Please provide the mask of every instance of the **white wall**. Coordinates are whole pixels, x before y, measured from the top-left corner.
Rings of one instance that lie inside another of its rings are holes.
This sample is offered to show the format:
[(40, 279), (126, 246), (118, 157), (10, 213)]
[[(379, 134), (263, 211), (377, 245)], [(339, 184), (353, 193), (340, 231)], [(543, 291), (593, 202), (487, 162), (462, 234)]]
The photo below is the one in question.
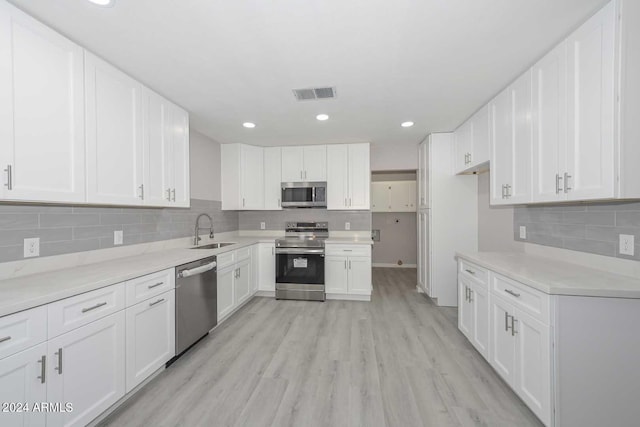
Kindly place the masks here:
[(417, 156), (418, 144), (377, 144), (375, 143), (371, 145), (371, 170), (375, 171), (388, 170), (414, 170), (418, 169)]
[(221, 201), (221, 152), (219, 143), (191, 129), (190, 132), (190, 171), (191, 197), (197, 199)]
[(489, 201), (489, 182), (490, 177), (488, 172), (478, 175), (478, 251), (512, 251), (520, 252), (524, 251), (524, 245), (520, 242), (514, 240), (514, 212), (512, 207), (508, 206), (490, 206)]

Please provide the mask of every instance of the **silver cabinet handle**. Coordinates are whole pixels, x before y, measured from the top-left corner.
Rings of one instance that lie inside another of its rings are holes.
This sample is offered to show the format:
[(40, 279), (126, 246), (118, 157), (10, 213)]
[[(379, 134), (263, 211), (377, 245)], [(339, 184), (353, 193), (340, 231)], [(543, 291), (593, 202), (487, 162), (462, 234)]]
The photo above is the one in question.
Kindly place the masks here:
[(469, 303), (472, 303), (473, 301), (472, 294), (473, 296), (473, 290), (471, 289), (469, 289)]
[(144, 200), (144, 184), (142, 184), (138, 187), (140, 192), (139, 197), (140, 199)]
[(505, 314), (505, 331), (508, 332), (509, 328), (509, 317), (511, 317), (506, 311)]
[(561, 190), (560, 186), (560, 182), (562, 179), (562, 178), (557, 172), (556, 177), (556, 194), (559, 194)]
[(503, 183), (502, 188), (502, 192), (501, 196), (503, 200), (505, 197), (505, 186)]
[(465, 301), (467, 301), (468, 303), (469, 297), (469, 289), (466, 285), (465, 288)]
[(151, 285), (148, 286), (148, 289), (152, 289), (159, 286), (163, 285), (164, 282), (158, 282), (158, 283)]
[(506, 192), (506, 198), (510, 198), (512, 194), (511, 193), (511, 188), (512, 188), (510, 184), (506, 184), (505, 186)]
[(175, 202), (176, 200), (176, 190), (174, 187), (172, 190), (172, 201)]
[(63, 349), (61, 348), (60, 347), (56, 353), (54, 354), (58, 356), (58, 366), (54, 369), (57, 370), (59, 375), (61, 375), (63, 372)]
[(166, 190), (167, 194), (167, 201), (171, 201), (171, 189), (169, 188)]
[(37, 362), (41, 364), (41, 374), (36, 378), (40, 379), (41, 384), (44, 384), (46, 380), (46, 355), (42, 355), (40, 360)]
[(349, 270), (353, 269), (352, 268), (351, 264), (351, 260), (349, 260)]
[(347, 260), (344, 261), (344, 267), (346, 271), (347, 268)]
[(505, 289), (505, 292), (515, 297), (520, 297), (520, 294), (513, 291), (509, 289)]
[(511, 316), (511, 328), (512, 336), (515, 336), (517, 333), (514, 326), (517, 321), (514, 316)]
[(102, 302), (87, 308), (83, 308), (81, 313), (85, 313), (93, 310), (103, 306), (107, 305), (107, 302)]
[(154, 302), (150, 303), (149, 302), (149, 307), (155, 306), (156, 305), (160, 303), (166, 299), (162, 298)]
[(568, 193), (569, 190), (573, 190), (572, 189), (569, 185), (569, 179), (573, 177), (566, 172), (564, 174), (564, 193)]
[(7, 337), (0, 338), (0, 343), (10, 340), (13, 337), (9, 336), (5, 336)]
[(4, 185), (6, 186), (8, 190), (12, 190), (12, 165), (7, 165), (7, 167), (4, 171), (7, 173), (7, 183)]
[(468, 269), (466, 269), (464, 270), (470, 274), (474, 275), (476, 274), (475, 271)]

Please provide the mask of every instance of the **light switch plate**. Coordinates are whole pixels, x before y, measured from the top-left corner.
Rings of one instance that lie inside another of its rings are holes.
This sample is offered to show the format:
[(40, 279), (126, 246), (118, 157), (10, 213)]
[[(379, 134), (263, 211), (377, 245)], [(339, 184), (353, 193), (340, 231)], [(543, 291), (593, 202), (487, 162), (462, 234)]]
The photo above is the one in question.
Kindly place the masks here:
[(345, 222), (345, 230), (350, 230), (350, 222)]
[(522, 239), (526, 239), (526, 226), (520, 226), (519, 229), (519, 237)]
[(266, 223), (264, 222), (260, 222), (260, 228), (261, 230), (265, 230), (266, 228)]
[(619, 253), (622, 255), (634, 256), (634, 250), (635, 248), (634, 235), (629, 235), (619, 234)]
[(24, 258), (35, 257), (39, 256), (39, 238), (37, 237), (35, 238), (25, 238), (24, 241)]
[(123, 243), (123, 230), (118, 230), (114, 231), (114, 245), (122, 245)]

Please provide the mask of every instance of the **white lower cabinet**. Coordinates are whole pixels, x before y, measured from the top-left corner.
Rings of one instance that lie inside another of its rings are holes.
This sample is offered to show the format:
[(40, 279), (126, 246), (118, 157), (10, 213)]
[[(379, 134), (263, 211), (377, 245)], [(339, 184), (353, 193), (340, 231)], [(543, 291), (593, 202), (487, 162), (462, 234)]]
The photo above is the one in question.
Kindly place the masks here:
[(234, 309), (234, 283), (236, 272), (235, 264), (231, 265), (217, 271), (217, 304), (218, 322), (222, 319)]
[(461, 331), (484, 357), (488, 357), (489, 335), (489, 302), (487, 286), (464, 277), (459, 277), (458, 327)]
[(258, 290), (263, 291), (275, 292), (275, 243), (260, 243), (258, 246), (258, 267), (256, 271), (256, 275), (258, 280)]
[[(0, 360), (0, 403), (28, 404), (31, 410), (33, 403), (47, 402), (47, 386), (46, 369), (46, 363), (47, 347), (45, 342), (18, 353)], [(23, 411), (14, 411), (0, 413), (0, 424), (4, 427), (45, 426), (45, 412)]]
[(344, 256), (335, 256), (327, 255), (325, 258), (325, 293), (339, 293), (344, 294), (348, 293), (348, 281), (347, 266), (348, 258)]
[(217, 302), (218, 322), (222, 321), (226, 317), (241, 305), (249, 300), (257, 291), (257, 282), (258, 278), (253, 270), (258, 263), (256, 259), (256, 248), (252, 246), (239, 249), (235, 251), (222, 254), (218, 256), (217, 287)]
[(48, 370), (47, 401), (55, 403), (71, 403), (74, 411), (66, 412), (47, 412), (47, 426), (84, 426), (125, 395), (125, 311), (120, 311), (48, 341), (47, 348)]
[(126, 313), (126, 391), (129, 392), (162, 366), (175, 355), (175, 290), (171, 290), (127, 308)]
[(239, 262), (236, 266), (236, 273), (234, 285), (234, 300), (239, 304), (247, 300), (251, 295), (251, 259), (246, 259)]
[(514, 313), (514, 309), (498, 297), (492, 297), (491, 304), (491, 336), (490, 363), (493, 367), (510, 385), (514, 383), (515, 373), (515, 357), (516, 344), (515, 335), (512, 329), (512, 321)]
[(339, 294), (370, 297), (372, 289), (371, 256), (371, 245), (333, 245), (327, 244), (325, 248), (325, 292), (328, 294)]

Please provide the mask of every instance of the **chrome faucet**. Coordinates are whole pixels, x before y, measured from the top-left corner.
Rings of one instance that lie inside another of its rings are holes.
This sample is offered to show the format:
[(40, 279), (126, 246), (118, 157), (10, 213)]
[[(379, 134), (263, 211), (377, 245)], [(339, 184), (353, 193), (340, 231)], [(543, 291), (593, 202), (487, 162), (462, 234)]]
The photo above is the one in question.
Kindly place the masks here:
[(213, 223), (211, 216), (205, 213), (203, 213), (197, 216), (194, 233), (195, 234), (194, 239), (194, 246), (198, 246), (199, 242), (201, 239), (199, 236), (199, 230), (203, 229), (207, 229), (205, 228), (199, 227), (199, 222), (200, 218), (204, 216), (208, 218), (210, 222), (209, 233), (209, 238), (212, 239), (214, 238), (214, 234)]

